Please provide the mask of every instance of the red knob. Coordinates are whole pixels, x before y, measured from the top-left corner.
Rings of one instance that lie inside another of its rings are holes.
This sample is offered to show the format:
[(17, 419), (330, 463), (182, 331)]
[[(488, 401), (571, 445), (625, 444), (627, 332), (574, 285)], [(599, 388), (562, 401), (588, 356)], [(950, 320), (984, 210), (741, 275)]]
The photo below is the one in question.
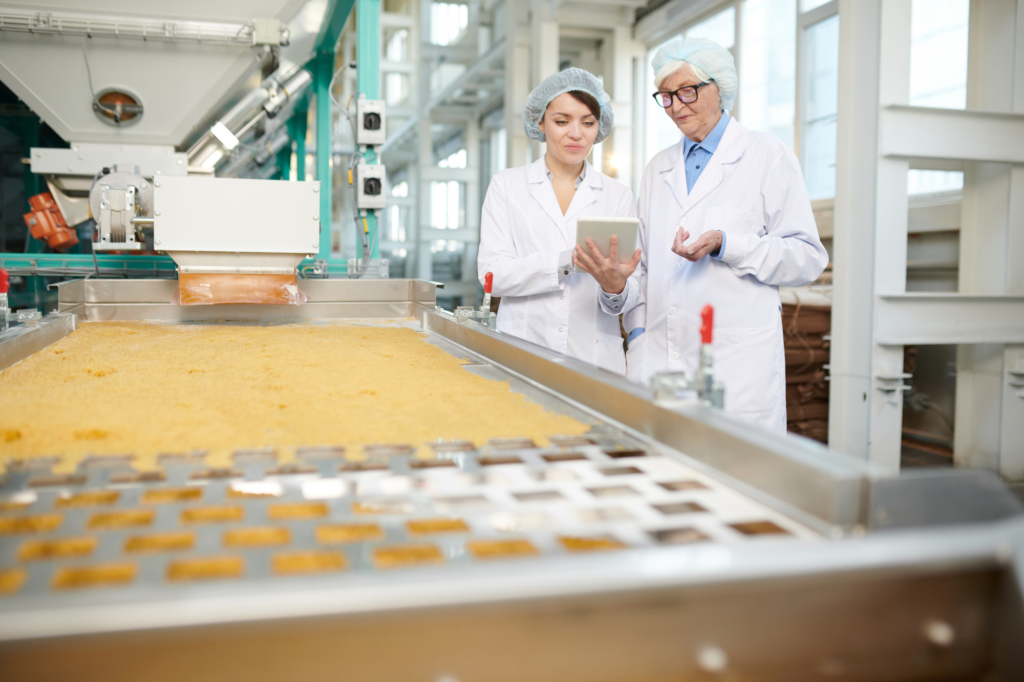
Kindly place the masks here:
[(493, 276), (493, 272), (489, 272), (485, 274), (485, 279), (484, 288), (486, 294), (492, 294)]
[(8, 293), (9, 285), (9, 277), (8, 272), (4, 269), (0, 269), (0, 294), (4, 294)]
[(702, 324), (700, 331), (703, 344), (712, 344), (713, 322), (713, 318), (714, 314), (712, 305), (708, 304), (703, 309), (701, 314)]

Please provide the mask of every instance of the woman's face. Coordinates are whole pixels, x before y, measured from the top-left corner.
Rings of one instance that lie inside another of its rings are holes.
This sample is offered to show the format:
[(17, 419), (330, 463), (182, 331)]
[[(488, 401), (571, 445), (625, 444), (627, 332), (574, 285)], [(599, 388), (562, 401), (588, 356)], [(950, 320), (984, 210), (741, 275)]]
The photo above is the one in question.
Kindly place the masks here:
[[(696, 101), (688, 104), (681, 103), (678, 97), (673, 97), (672, 106), (665, 109), (666, 114), (671, 118), (681, 132), (689, 139), (697, 142), (702, 141), (718, 122), (721, 108), (721, 98), (717, 84), (713, 82), (698, 89), (698, 97)], [(701, 81), (696, 78), (687, 66), (678, 70), (662, 82), (659, 91), (675, 92), (684, 87), (698, 85)]]
[(598, 121), (587, 106), (567, 93), (563, 93), (550, 102), (538, 127), (546, 136), (546, 152), (568, 166), (582, 163), (589, 154), (598, 134)]

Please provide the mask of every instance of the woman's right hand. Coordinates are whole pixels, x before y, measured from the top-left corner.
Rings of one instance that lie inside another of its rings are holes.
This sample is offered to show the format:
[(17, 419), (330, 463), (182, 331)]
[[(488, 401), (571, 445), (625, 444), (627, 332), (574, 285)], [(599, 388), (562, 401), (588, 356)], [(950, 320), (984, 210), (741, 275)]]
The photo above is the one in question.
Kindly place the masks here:
[(640, 248), (635, 251), (631, 260), (626, 263), (618, 263), (618, 243), (617, 236), (613, 235), (610, 240), (610, 254), (608, 258), (604, 257), (591, 239), (587, 239), (589, 255), (581, 247), (576, 246), (573, 252), (573, 263), (593, 276), (606, 294), (619, 294), (624, 291), (626, 282), (639, 265), (642, 252)]

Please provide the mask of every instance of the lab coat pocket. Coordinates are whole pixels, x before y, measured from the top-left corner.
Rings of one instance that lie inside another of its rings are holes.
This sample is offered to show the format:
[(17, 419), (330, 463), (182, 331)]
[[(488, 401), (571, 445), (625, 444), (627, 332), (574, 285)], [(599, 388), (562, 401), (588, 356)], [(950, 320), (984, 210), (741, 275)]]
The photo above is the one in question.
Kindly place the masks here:
[(523, 330), (526, 326), (526, 318), (525, 301), (521, 300), (513, 300), (513, 297), (505, 297), (502, 302), (497, 315), (496, 327), (498, 331), (511, 332), (515, 330)]
[(644, 349), (647, 341), (648, 333), (644, 332), (630, 342), (626, 354), (626, 375), (628, 380), (634, 383), (643, 384)]
[(725, 411), (732, 413), (759, 413), (777, 409), (780, 393), (784, 387), (784, 378), (781, 374), (776, 346), (781, 343), (779, 328), (761, 328), (715, 329), (714, 360), (716, 375), (725, 386)]
[(753, 211), (724, 207), (711, 207), (707, 211), (702, 233), (711, 230), (720, 230), (728, 234), (752, 234), (757, 235), (765, 233), (763, 216)]

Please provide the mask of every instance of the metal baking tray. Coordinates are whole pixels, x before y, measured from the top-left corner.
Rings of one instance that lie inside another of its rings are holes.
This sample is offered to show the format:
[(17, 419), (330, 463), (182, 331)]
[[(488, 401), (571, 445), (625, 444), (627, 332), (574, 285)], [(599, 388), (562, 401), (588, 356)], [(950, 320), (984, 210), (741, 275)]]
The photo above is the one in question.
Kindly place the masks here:
[[(1018, 506), (998, 480), (973, 471), (892, 479), (809, 441), (757, 431), (708, 409), (665, 410), (625, 379), (433, 309), (432, 284), (412, 281), (357, 282), (308, 280), (306, 306), (181, 308), (165, 282), (80, 281), (60, 286), (61, 308), (89, 319), (301, 319), (315, 317), (390, 319), (428, 331), (429, 341), (468, 361), (465, 370), (506, 381), (529, 399), (593, 425), (585, 440), (555, 440), (551, 446), (503, 441), (478, 447), (443, 443), (426, 465), (398, 443), (357, 453), (310, 449), (283, 471), (272, 452), (240, 452), (231, 471), (211, 471), (186, 453), (164, 459), (161, 476), (137, 477), (122, 458), (94, 458), (67, 479), (55, 476), (44, 460), (11, 467), (3, 483), (0, 519), (61, 516), (60, 525), (46, 532), (0, 535), (0, 567), (25, 571), (21, 588), (0, 600), (0, 668), (27, 679), (78, 675), (90, 669), (107, 679), (344, 677), (363, 680), (960, 679), (1017, 679), (1023, 672), (1021, 588), (1024, 532)], [(118, 563), (136, 566), (129, 582), (76, 590), (65, 569)], [(139, 555), (125, 549), (131, 537), (158, 533), (192, 533), (188, 547)], [(333, 552), (316, 573), (282, 574), (277, 555), (293, 552)], [(95, 516), (143, 509), (136, 526), (105, 529)], [(46, 559), (63, 546), (33, 541), (95, 537), (95, 545), (62, 545), (85, 555)], [(239, 530), (279, 529), (256, 537), (264, 546), (238, 546)], [(199, 498), (162, 497), (151, 490), (199, 490)], [(235, 559), (217, 567), (188, 564), (209, 557)], [(389, 549), (430, 546), (404, 555)], [(7, 521), (8, 530), (33, 526)]]

